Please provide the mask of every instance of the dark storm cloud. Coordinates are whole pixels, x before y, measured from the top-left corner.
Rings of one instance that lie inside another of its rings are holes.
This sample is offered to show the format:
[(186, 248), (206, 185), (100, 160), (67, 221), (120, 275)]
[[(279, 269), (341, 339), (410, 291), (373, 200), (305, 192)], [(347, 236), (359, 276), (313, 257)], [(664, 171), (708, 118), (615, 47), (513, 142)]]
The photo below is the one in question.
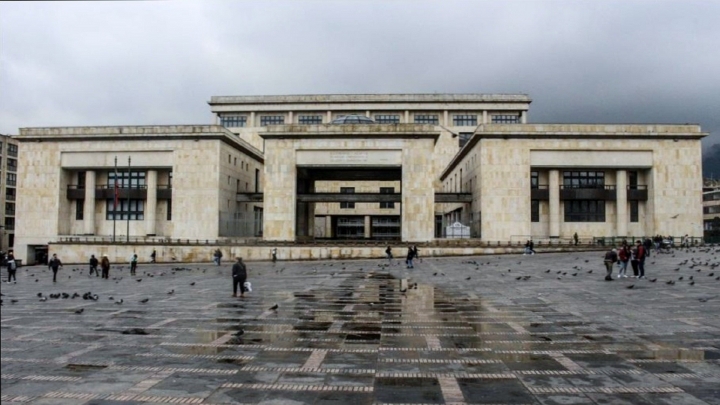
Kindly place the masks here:
[(532, 122), (671, 123), (700, 123), (711, 135), (705, 144), (720, 142), (720, 51), (720, 26), (715, 19), (720, 13), (720, 3), (707, 1), (626, 1), (426, 2), (424, 1), (158, 2), (0, 3), (0, 132), (14, 134), (20, 126), (211, 123), (207, 101), (213, 95), (325, 93), (469, 92), (528, 93), (534, 100), (529, 114)]

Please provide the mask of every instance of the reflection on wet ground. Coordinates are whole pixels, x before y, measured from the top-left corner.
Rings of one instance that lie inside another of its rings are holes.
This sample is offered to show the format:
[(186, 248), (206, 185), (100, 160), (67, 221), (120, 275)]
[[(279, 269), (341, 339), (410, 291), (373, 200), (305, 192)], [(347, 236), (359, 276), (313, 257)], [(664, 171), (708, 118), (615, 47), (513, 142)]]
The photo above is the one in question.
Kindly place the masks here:
[[(666, 279), (694, 275), (698, 281), (693, 287), (626, 279), (606, 282), (588, 270), (600, 271), (597, 253), (493, 257), (425, 259), (410, 272), (398, 262), (376, 261), (281, 263), (253, 263), (249, 265), (254, 292), (241, 299), (229, 297), (228, 267), (200, 266), (171, 275), (168, 266), (146, 266), (144, 271), (155, 275), (138, 284), (132, 279), (106, 283), (78, 275), (70, 284), (30, 283), (28, 273), (22, 271), (18, 285), (2, 285), (3, 296), (19, 301), (2, 307), (2, 403), (73, 404), (189, 403), (219, 404), (250, 403), (326, 404), (331, 403), (366, 404), (377, 403), (557, 404), (613, 403), (720, 404), (720, 299), (716, 299), (720, 283), (702, 272), (712, 272), (715, 250), (668, 254), (647, 267), (654, 277)], [(96, 302), (68, 299), (39, 302), (37, 291), (53, 292), (94, 291), (103, 298)], [(702, 258), (702, 263), (676, 271), (679, 262)], [(141, 329), (145, 334), (122, 333)]]

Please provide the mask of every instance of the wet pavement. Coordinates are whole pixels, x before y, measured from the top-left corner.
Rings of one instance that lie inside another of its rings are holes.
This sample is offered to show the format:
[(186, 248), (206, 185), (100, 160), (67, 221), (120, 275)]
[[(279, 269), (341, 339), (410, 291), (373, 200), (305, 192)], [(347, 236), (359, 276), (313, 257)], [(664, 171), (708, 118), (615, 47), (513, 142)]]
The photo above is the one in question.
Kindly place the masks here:
[[(410, 271), (398, 260), (254, 263), (248, 264), (253, 291), (243, 299), (231, 298), (230, 265), (140, 265), (137, 277), (129, 277), (128, 268), (112, 270), (111, 277), (123, 279), (104, 281), (67, 265), (53, 285), (51, 273), (39, 267), (20, 268), (17, 284), (2, 284), (1, 336), (1, 402), (12, 404), (420, 404), (720, 404), (720, 272), (715, 248), (651, 256), (646, 264), (649, 280), (624, 279), (605, 282), (601, 252), (424, 259)], [(40, 301), (39, 292), (46, 296), (56, 293), (78, 293), (81, 297)], [(87, 291), (98, 296), (97, 301), (82, 297)]]

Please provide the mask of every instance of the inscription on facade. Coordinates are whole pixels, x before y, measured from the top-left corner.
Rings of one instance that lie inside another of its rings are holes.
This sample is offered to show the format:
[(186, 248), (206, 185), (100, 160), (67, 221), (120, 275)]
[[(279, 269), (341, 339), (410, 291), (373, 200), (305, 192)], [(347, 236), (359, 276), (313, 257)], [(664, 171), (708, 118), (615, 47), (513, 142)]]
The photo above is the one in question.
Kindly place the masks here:
[(331, 151), (330, 154), (330, 163), (360, 163), (368, 161), (368, 152), (362, 151)]

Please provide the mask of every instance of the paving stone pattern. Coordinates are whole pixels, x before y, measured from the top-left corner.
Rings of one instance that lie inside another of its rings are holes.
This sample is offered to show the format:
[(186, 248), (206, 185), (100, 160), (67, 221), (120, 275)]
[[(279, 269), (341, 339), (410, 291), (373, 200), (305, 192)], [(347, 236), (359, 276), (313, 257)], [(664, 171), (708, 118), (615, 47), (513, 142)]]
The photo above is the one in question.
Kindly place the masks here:
[[(720, 249), (706, 248), (650, 256), (646, 264), (649, 280), (625, 279), (605, 282), (601, 252), (423, 259), (411, 271), (399, 260), (249, 263), (249, 278), (255, 290), (242, 299), (231, 297), (230, 265), (140, 265), (137, 277), (130, 277), (127, 268), (113, 267), (110, 281), (88, 276), (85, 266), (65, 266), (54, 285), (50, 272), (40, 267), (21, 267), (17, 284), (2, 284), (1, 341), (2, 404), (425, 404), (720, 404), (720, 269), (716, 269)], [(77, 292), (81, 297), (40, 300), (42, 295)], [(97, 300), (82, 298), (87, 291), (98, 295)]]

